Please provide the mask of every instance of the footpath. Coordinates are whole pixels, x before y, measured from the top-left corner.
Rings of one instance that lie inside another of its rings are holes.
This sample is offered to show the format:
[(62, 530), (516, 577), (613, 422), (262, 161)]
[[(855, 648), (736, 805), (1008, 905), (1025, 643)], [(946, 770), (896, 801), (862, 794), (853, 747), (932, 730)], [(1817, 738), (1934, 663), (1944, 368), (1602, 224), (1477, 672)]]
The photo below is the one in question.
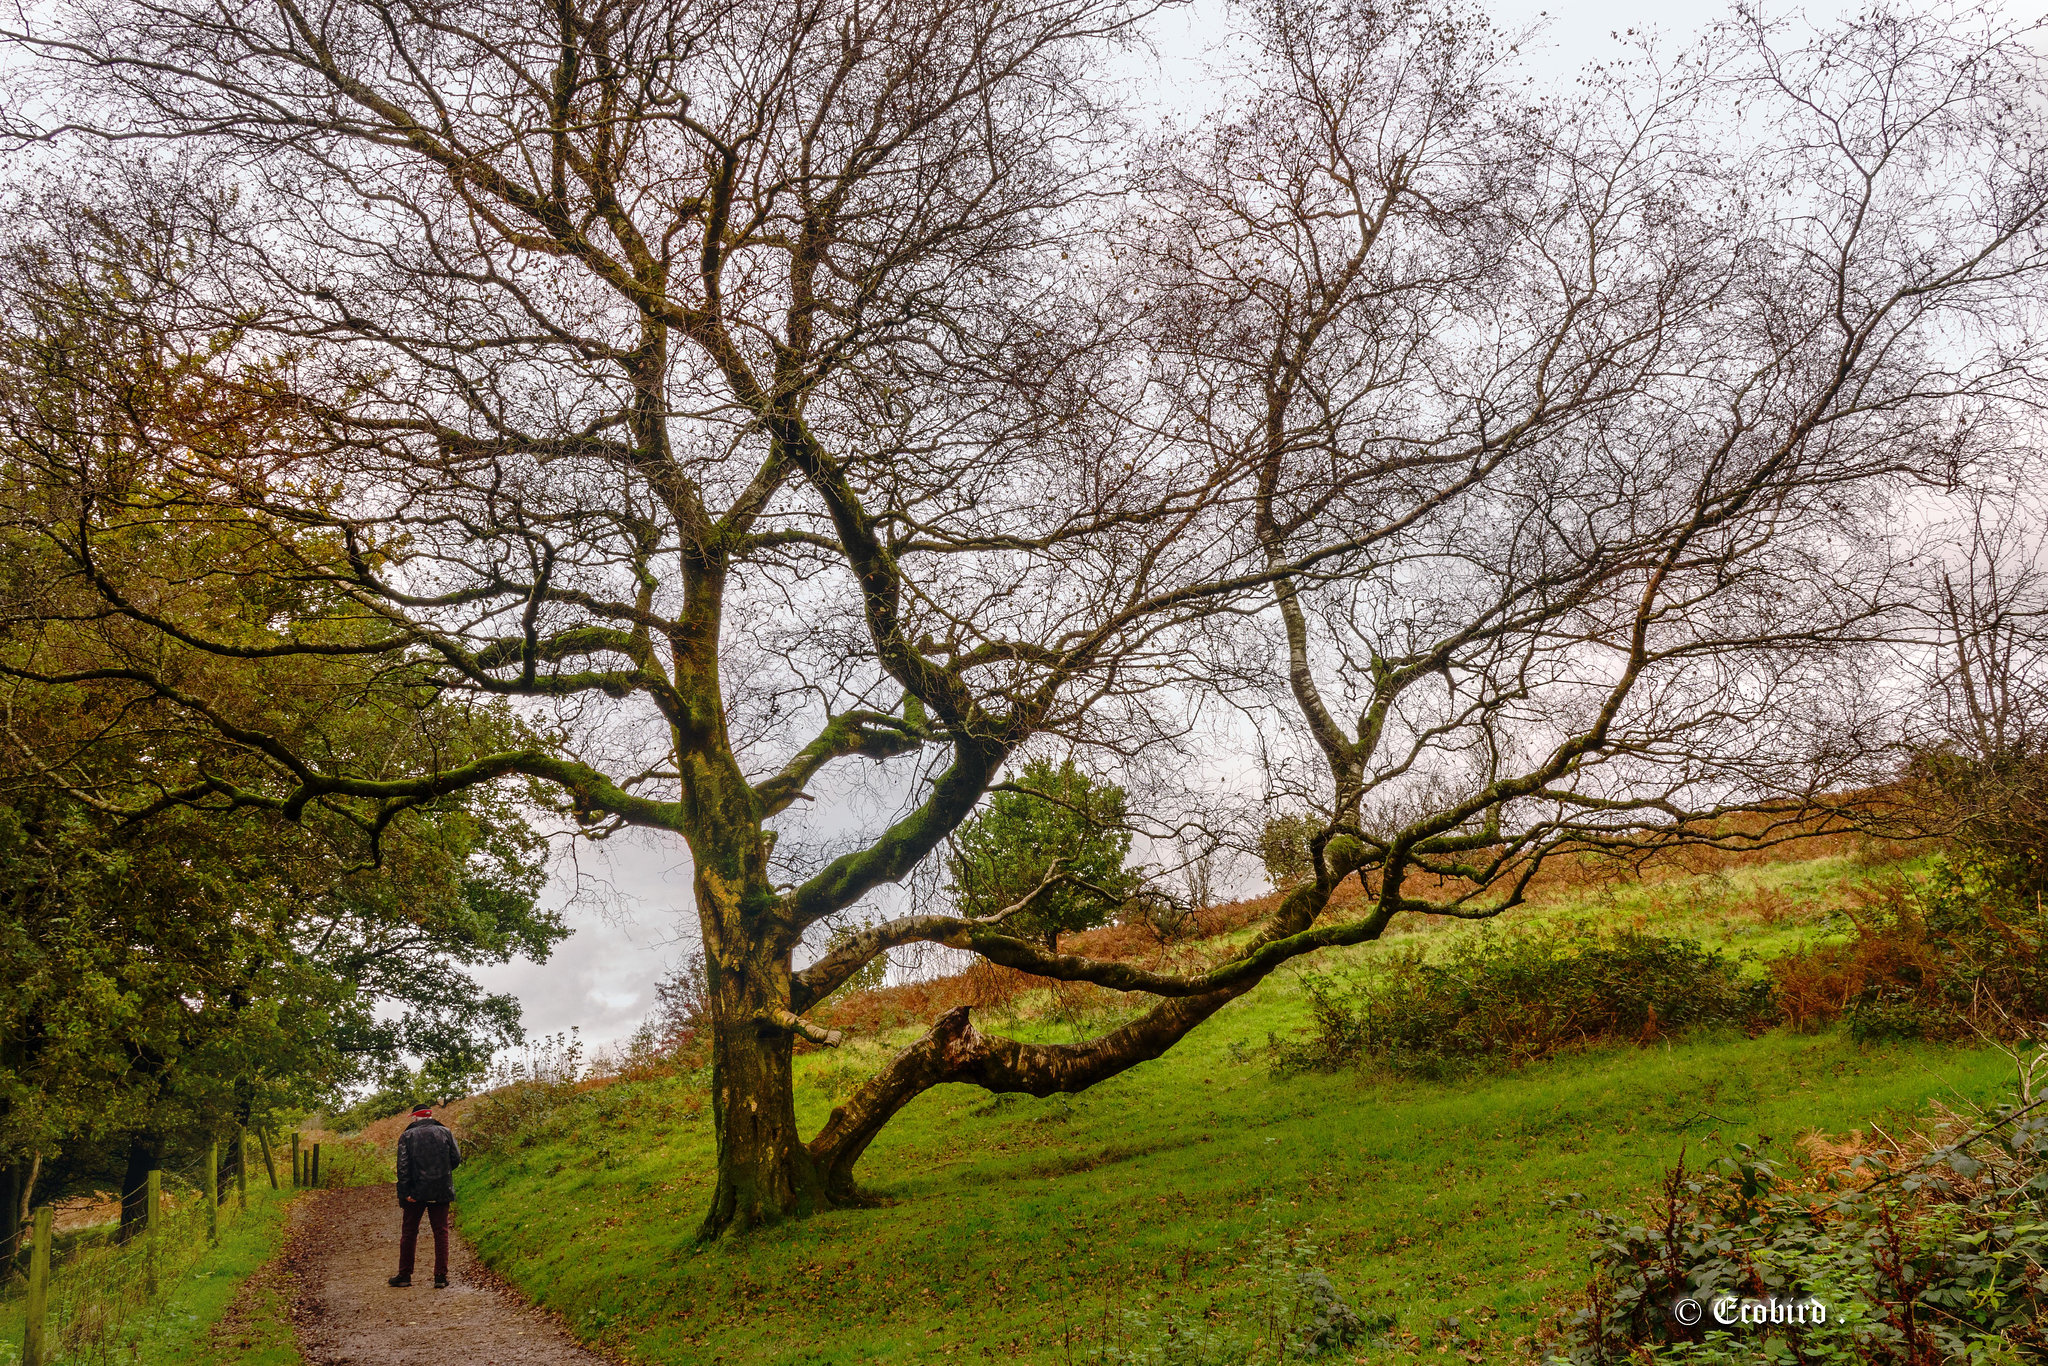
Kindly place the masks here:
[(556, 1320), (515, 1295), (477, 1261), (457, 1230), (451, 1233), (449, 1288), (432, 1289), (432, 1234), (423, 1219), (412, 1288), (398, 1289), (385, 1284), (397, 1268), (400, 1216), (393, 1188), (389, 1184), (319, 1192), (297, 1202), (287, 1259), (300, 1287), (294, 1316), (301, 1349), (311, 1366), (444, 1366), (453, 1359), (467, 1366), (608, 1366), (606, 1359), (578, 1345)]

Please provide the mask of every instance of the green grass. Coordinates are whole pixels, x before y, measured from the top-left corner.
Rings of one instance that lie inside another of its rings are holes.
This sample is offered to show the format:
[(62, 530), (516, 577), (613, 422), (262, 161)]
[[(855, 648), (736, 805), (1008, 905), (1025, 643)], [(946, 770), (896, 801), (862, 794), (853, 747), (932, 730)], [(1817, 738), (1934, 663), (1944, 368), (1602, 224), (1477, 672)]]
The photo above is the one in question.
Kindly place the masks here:
[[(482, 1156), (461, 1169), (462, 1227), (489, 1262), (588, 1336), (646, 1362), (821, 1363), (935, 1361), (957, 1356), (1075, 1362), (1128, 1333), (1122, 1311), (1183, 1313), (1254, 1336), (1257, 1304), (1245, 1259), (1263, 1232), (1313, 1230), (1321, 1265), (1360, 1308), (1397, 1316), (1390, 1357), (1433, 1346), (1514, 1355), (1584, 1283), (1584, 1215), (1551, 1203), (1576, 1192), (1595, 1207), (1640, 1203), (1683, 1148), (1697, 1158), (1744, 1141), (1790, 1153), (1799, 1134), (1909, 1121), (1932, 1101), (1986, 1103), (2009, 1088), (2008, 1062), (1997, 1052), (1921, 1046), (1862, 1049), (1841, 1035), (1702, 1038), (1645, 1049), (1606, 1049), (1464, 1084), (1398, 1082), (1351, 1072), (1275, 1078), (1256, 1049), (1303, 1019), (1300, 986), (1284, 972), (1210, 1021), (1173, 1051), (1073, 1099), (995, 1099), (969, 1086), (938, 1087), (908, 1108), (871, 1148), (860, 1174), (881, 1208), (837, 1211), (701, 1248), (692, 1238), (710, 1193), (712, 1138), (701, 1094), (681, 1081), (622, 1083), (582, 1094), (527, 1142)], [(832, 1085), (884, 1056), (875, 1043), (805, 1058), (798, 1104), (808, 1128), (824, 1120)], [(1817, 888), (1805, 932), (1824, 930), (1826, 896), (1852, 869), (1804, 870)], [(1742, 929), (1720, 901), (1673, 901), (1672, 912)], [(987, 1026), (1055, 1038), (1067, 1027), (1029, 1013)]]
[[(297, 1366), (302, 1361), (290, 1323), (285, 1295), (265, 1272), (281, 1251), (289, 1223), (290, 1189), (273, 1192), (266, 1187), (249, 1189), (247, 1212), (237, 1213), (231, 1201), (218, 1244), (200, 1256), (154, 1305), (133, 1311), (115, 1334), (109, 1359), (136, 1366)], [(0, 1366), (11, 1366), (21, 1360), (23, 1307), (18, 1288), (0, 1309)], [(59, 1264), (53, 1275), (53, 1292), (63, 1293), (66, 1268)]]

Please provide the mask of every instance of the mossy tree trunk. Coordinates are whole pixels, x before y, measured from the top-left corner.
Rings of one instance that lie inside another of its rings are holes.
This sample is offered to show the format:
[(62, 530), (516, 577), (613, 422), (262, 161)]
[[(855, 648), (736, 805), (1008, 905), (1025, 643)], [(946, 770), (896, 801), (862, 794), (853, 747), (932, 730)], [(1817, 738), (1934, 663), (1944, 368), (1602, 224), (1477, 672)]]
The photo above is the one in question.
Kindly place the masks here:
[[(798, 1131), (793, 1094), (793, 1038), (787, 1032), (765, 1029), (739, 1013), (750, 1001), (743, 995), (715, 1018), (712, 1031), (713, 1101), (717, 1148), (717, 1182), (702, 1231), (707, 1235), (770, 1224), (786, 1216), (808, 1214), (828, 1203), (824, 1183)], [(729, 995), (724, 989), (714, 987), (715, 1001)]]
[[(787, 1216), (808, 1214), (826, 1203), (823, 1186), (799, 1133), (794, 1104), (794, 1034), (788, 1026), (791, 983), (791, 949), (773, 927), (775, 899), (763, 880), (738, 888), (709, 869), (696, 878), (711, 1022), (712, 1103), (717, 1152), (717, 1185), (701, 1232), (706, 1236), (769, 1224)], [(755, 841), (765, 855), (765, 840)]]

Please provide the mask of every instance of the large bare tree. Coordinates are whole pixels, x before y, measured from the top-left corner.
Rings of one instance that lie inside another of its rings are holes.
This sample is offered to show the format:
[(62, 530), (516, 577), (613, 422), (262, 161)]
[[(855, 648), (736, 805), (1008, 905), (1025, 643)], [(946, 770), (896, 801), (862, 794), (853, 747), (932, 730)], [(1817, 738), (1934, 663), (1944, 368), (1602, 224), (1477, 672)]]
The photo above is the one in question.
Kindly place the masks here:
[[(1369, 938), (1404, 908), (1493, 915), (1516, 902), (1548, 851), (1713, 836), (1729, 807), (1780, 804), (1786, 819), (1731, 838), (1762, 840), (1810, 821), (1821, 793), (1868, 777), (1904, 718), (1877, 715), (1885, 648), (1915, 638), (1926, 595), (1903, 528), (1960, 479), (1991, 473), (2023, 448), (2038, 384), (2046, 178), (2038, 67), (2016, 35), (1983, 11), (1914, 19), (1885, 13), (1834, 32), (1800, 30), (1742, 14), (1701, 48), (1593, 74), (1573, 104), (1517, 109), (1497, 87), (1510, 46), (1468, 15), (1379, 8), (1270, 6), (1256, 29), (1268, 75), (1247, 112), (1163, 151), (1135, 245), (1157, 297), (1152, 348), (1175, 404), (1164, 430), (1250, 472), (1254, 531), (1270, 580), (1274, 707), (1304, 744), (1276, 767), (1276, 786), (1364, 844), (1299, 894), (1320, 907), (1332, 875), (1362, 866), (1375, 884), (1374, 912), (1342, 934)], [(1418, 872), (1457, 886), (1456, 900), (1427, 905), (1407, 891)]]
[[(720, 1170), (707, 1232), (853, 1198), (855, 1162), (900, 1107), (942, 1081), (1041, 1094), (1081, 1089), (1157, 1054), (1294, 956), (1378, 936), (1402, 910), (1500, 911), (1550, 851), (1666, 835), (1685, 817), (1807, 789), (1826, 776), (1797, 720), (1890, 602), (1864, 532), (1899, 483), (1970, 453), (1969, 416), (2027, 379), (2023, 321), (2040, 269), (2044, 178), (2024, 51), (1986, 20), (1876, 21), (1810, 40), (1744, 27), (1701, 56), (1629, 70), (1575, 103), (1529, 106), (1483, 22), (1426, 6), (1275, 3), (1254, 8), (1242, 107), (1183, 137), (1140, 147), (1101, 101), (1099, 62), (1144, 16), (1107, 0), (961, 5), (942, 0), (563, 0), (561, 4), (80, 0), (23, 33), (51, 118), (25, 136), (179, 140), (194, 156), (132, 195), (174, 230), (177, 324), (210, 336), (221, 390), (271, 415), (267, 438), (228, 451), (164, 442), (161, 481), (111, 498), (84, 488), (52, 536), (108, 607), (161, 641), (110, 668), (145, 705), (221, 729), (251, 761), (174, 783), (148, 801), (353, 805), (372, 826), (437, 793), (523, 776), (593, 834), (634, 826), (688, 841), (709, 980)], [(1270, 701), (1310, 742), (1314, 872), (1228, 961), (1190, 975), (1051, 952), (987, 918), (919, 912), (869, 925), (799, 971), (804, 934), (917, 868), (1035, 735), (1116, 748), (1190, 742), (1152, 715), (1209, 692)], [(881, 952), (937, 943), (1036, 973), (1159, 998), (1101, 1038), (1055, 1047), (983, 1035), (963, 1009), (942, 1018), (804, 1140), (792, 1105), (791, 1052), (809, 1009)], [(350, 650), (433, 671), (446, 694), (529, 699), (549, 742), (401, 772), (370, 772), (282, 742), (236, 701), (182, 688), (166, 660)], [(100, 544), (137, 496), (276, 524), (294, 606), (232, 639), (188, 627)], [(856, 760), (899, 763), (903, 807), (814, 860), (775, 845)], [(1362, 919), (1326, 914), (1351, 875), (1374, 892)], [(1456, 874), (1459, 899), (1425, 901), (1414, 871)], [(373, 616), (385, 633), (338, 644), (331, 617)]]

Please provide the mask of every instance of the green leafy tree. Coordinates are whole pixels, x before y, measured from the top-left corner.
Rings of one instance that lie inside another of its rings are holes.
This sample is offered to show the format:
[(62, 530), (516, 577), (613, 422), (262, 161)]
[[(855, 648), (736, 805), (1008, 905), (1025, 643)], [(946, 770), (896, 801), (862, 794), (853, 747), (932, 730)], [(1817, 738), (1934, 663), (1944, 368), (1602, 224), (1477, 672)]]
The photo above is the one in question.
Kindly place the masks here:
[[(538, 904), (546, 850), (515, 791), (486, 787), (427, 795), (366, 822), (334, 803), (253, 801), (242, 785), (267, 759), (251, 728), (374, 766), (520, 741), (523, 731), (504, 708), (446, 706), (417, 669), (368, 667), (360, 654), (387, 630), (379, 620), (276, 572), (294, 540), (244, 517), (197, 521), (180, 513), (193, 489), (159, 462), (153, 441), (111, 429), (110, 410), (150, 415), (152, 438), (231, 449), (254, 438), (248, 416), (209, 387), (176, 345), (120, 310), (85, 308), (79, 291), (52, 287), (0, 346), (0, 392), (16, 422), (0, 435), (0, 824), (0, 1094), (0, 1159), (18, 1183), (41, 1162), (124, 1148), (130, 1175), (278, 1107), (303, 1108), (414, 1060), (435, 1076), (473, 1075), (494, 1049), (522, 1039), (517, 1001), (482, 991), (468, 969), (522, 955), (542, 962), (567, 927)], [(108, 520), (97, 565), (119, 564), (157, 584), (155, 604), (240, 643), (276, 613), (319, 615), (328, 650), (298, 661), (253, 651), (172, 659), (111, 619), (66, 575), (58, 528), (119, 508)], [(31, 658), (64, 660), (69, 678), (43, 681), (13, 669)], [(83, 478), (68, 483), (44, 477), (53, 450), (70, 451)], [(226, 709), (194, 727), (187, 689), (214, 695)], [(160, 688), (137, 690), (141, 669), (167, 666)]]
[(1316, 872), (1311, 841), (1323, 830), (1323, 823), (1308, 813), (1286, 812), (1270, 816), (1262, 825), (1259, 841), (1259, 851), (1269, 878), (1276, 889), (1285, 890), (1309, 879)]
[(947, 863), (951, 890), (963, 914), (984, 920), (1001, 915), (1007, 932), (1056, 948), (1060, 935), (1103, 925), (1138, 889), (1142, 878), (1125, 868), (1132, 837), (1126, 825), (1126, 796), (1121, 786), (1096, 782), (1070, 760), (1033, 759), (1010, 787), (995, 791), (984, 809), (960, 827)]

